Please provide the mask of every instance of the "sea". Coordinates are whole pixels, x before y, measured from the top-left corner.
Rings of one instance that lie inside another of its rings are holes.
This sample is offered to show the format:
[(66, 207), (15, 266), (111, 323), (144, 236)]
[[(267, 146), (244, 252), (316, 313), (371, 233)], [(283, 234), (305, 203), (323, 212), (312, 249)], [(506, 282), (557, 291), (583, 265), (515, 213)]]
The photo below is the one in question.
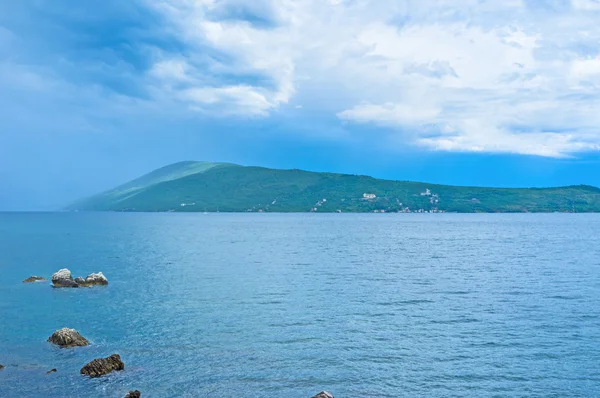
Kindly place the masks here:
[[(129, 390), (140, 390), (143, 397), (260, 397), (309, 398), (326, 389), (336, 398), (393, 397), (600, 397), (600, 214), (371, 214), (83, 213), (0, 213), (0, 365), (0, 397), (124, 397)], [(21, 281), (32, 275), (49, 277), (61, 268), (68, 268), (77, 277), (100, 271), (110, 280), (107, 287), (56, 289), (47, 281), (27, 285)], [(93, 359), (120, 353), (126, 370), (93, 379), (80, 375), (80, 368)], [(75, 328), (92, 343), (87, 347), (63, 349), (48, 344), (47, 337), (62, 327)]]

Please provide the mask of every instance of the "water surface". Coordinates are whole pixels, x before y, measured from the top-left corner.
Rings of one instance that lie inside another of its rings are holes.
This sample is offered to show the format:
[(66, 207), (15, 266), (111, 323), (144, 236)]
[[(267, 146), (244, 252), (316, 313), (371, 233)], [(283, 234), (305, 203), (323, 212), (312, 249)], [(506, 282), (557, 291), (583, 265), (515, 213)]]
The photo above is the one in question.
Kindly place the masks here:
[[(337, 397), (600, 397), (600, 215), (544, 214), (531, 215), (384, 214), (182, 214), (0, 213), (0, 363), (8, 367), (0, 372), (0, 397), (121, 397), (131, 389), (140, 389), (145, 397), (309, 397), (326, 388)], [(47, 283), (21, 284), (31, 274), (47, 276), (66, 266), (77, 276), (103, 271), (111, 285), (88, 289), (53, 289)], [(91, 380), (79, 375), (79, 369), (91, 359), (119, 352), (126, 365), (126, 371)], [(77, 328), (93, 345), (70, 350), (51, 347), (45, 340), (54, 330), (64, 327)], [(59, 372), (45, 375), (53, 367)]]

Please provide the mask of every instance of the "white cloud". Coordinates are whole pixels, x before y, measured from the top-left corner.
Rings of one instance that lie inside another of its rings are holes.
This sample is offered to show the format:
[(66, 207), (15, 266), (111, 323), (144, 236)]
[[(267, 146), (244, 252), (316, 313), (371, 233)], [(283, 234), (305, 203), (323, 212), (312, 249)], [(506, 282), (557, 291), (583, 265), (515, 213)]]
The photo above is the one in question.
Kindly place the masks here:
[(254, 2), (235, 0), (166, 0), (147, 3), (171, 20), (171, 30), (189, 47), (185, 54), (159, 54), (148, 78), (155, 91), (203, 112), (266, 116), (297, 96), (301, 98), (306, 113), (315, 108), (335, 114), (345, 122), (388, 126), (399, 140), (435, 150), (455, 151), (503, 152), (558, 157), (599, 149), (600, 137), (600, 29), (595, 11), (600, 10), (600, 0), (572, 0), (572, 8), (557, 10), (528, 7), (524, 1), (436, 0), (413, 1), (375, 0), (262, 0)]
[(350, 110), (342, 111), (338, 115), (341, 119), (350, 120), (358, 122), (369, 122), (376, 121), (381, 124), (388, 125), (402, 125), (414, 127), (414, 126), (427, 123), (431, 120), (436, 119), (440, 113), (440, 109), (428, 104), (417, 107), (409, 105), (388, 103), (381, 105), (364, 104), (356, 106)]
[(572, 0), (572, 4), (574, 8), (583, 10), (594, 11), (600, 10), (600, 0)]
[(188, 75), (190, 67), (184, 59), (168, 59), (163, 61), (160, 61), (154, 64), (149, 73), (152, 76), (162, 80), (173, 82), (184, 82), (191, 81), (191, 79)]
[(237, 86), (229, 86), (214, 88), (190, 88), (180, 93), (182, 99), (190, 101), (196, 105), (198, 110), (218, 110), (218, 108), (211, 108), (211, 106), (218, 106), (224, 103), (228, 104), (226, 108), (219, 111), (225, 115), (230, 114), (245, 113), (251, 115), (266, 115), (267, 111), (273, 107), (265, 95), (261, 93), (254, 87), (239, 85)]
[(573, 60), (571, 67), (571, 76), (575, 84), (589, 84), (595, 86), (595, 88), (600, 88), (600, 58), (593, 59)]
[[(277, 6), (272, 5), (270, 1), (259, 1), (251, 3), (238, 0), (218, 1), (167, 0), (161, 3), (149, 3), (170, 18), (178, 35), (189, 47), (189, 55), (183, 59), (181, 54), (161, 54), (149, 74), (155, 86), (171, 94), (177, 99), (190, 103), (192, 109), (210, 111), (214, 114), (228, 115), (232, 114), (263, 115), (289, 101), (294, 92), (294, 62), (286, 48), (293, 43), (286, 38), (288, 23), (282, 20), (292, 14), (282, 12), (285, 8), (285, 1)], [(273, 24), (284, 23), (281, 28), (267, 29), (239, 19), (236, 15), (241, 11), (271, 20)], [(222, 17), (219, 21), (212, 21), (213, 16)], [(228, 15), (228, 6), (233, 16)], [(205, 105), (222, 105), (209, 107)]]

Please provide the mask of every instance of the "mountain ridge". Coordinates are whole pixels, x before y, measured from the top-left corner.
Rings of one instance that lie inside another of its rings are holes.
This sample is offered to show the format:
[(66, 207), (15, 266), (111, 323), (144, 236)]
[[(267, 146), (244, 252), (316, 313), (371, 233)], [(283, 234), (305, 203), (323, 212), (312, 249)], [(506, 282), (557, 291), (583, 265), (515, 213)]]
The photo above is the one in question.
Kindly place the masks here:
[(542, 188), (504, 188), (460, 186), (380, 179), (369, 176), (323, 172), (314, 172), (297, 169), (273, 169), (256, 166), (244, 166), (228, 163), (184, 161), (162, 167), (113, 189), (73, 203), (65, 210), (92, 211), (148, 211), (152, 212), (209, 211), (244, 212), (472, 212), (600, 212), (600, 188), (589, 185), (577, 185)]

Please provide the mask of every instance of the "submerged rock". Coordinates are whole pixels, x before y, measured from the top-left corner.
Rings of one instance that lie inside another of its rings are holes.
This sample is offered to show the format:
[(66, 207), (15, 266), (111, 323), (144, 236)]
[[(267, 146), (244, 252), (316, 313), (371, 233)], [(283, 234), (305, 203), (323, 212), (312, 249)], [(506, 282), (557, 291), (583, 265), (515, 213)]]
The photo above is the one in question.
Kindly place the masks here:
[(46, 372), (46, 374), (49, 374), (57, 372), (57, 369), (55, 368), (52, 369)]
[(84, 366), (80, 371), (81, 375), (86, 375), (92, 377), (99, 377), (106, 374), (110, 373), (113, 371), (119, 371), (124, 370), (124, 364), (118, 354), (114, 354), (106, 358), (95, 359)]
[(333, 395), (328, 392), (324, 391), (323, 391), (311, 398), (334, 398)]
[(129, 391), (129, 393), (124, 397), (127, 398), (140, 398), (141, 396), (141, 392), (138, 390), (134, 390), (136, 391)]
[(0, 364), (0, 370), (4, 369), (6, 367)]
[(48, 342), (62, 347), (89, 346), (89, 341), (79, 334), (79, 332), (74, 329), (64, 328), (54, 332), (48, 339)]
[(24, 280), (23, 279), (23, 283), (31, 283), (41, 281), (46, 281), (47, 279), (43, 277), (37, 276), (32, 276), (28, 278)]
[(54, 286), (57, 287), (77, 287), (80, 286), (76, 283), (74, 281), (70, 271), (67, 269), (62, 269), (57, 272), (53, 274), (51, 279)]

